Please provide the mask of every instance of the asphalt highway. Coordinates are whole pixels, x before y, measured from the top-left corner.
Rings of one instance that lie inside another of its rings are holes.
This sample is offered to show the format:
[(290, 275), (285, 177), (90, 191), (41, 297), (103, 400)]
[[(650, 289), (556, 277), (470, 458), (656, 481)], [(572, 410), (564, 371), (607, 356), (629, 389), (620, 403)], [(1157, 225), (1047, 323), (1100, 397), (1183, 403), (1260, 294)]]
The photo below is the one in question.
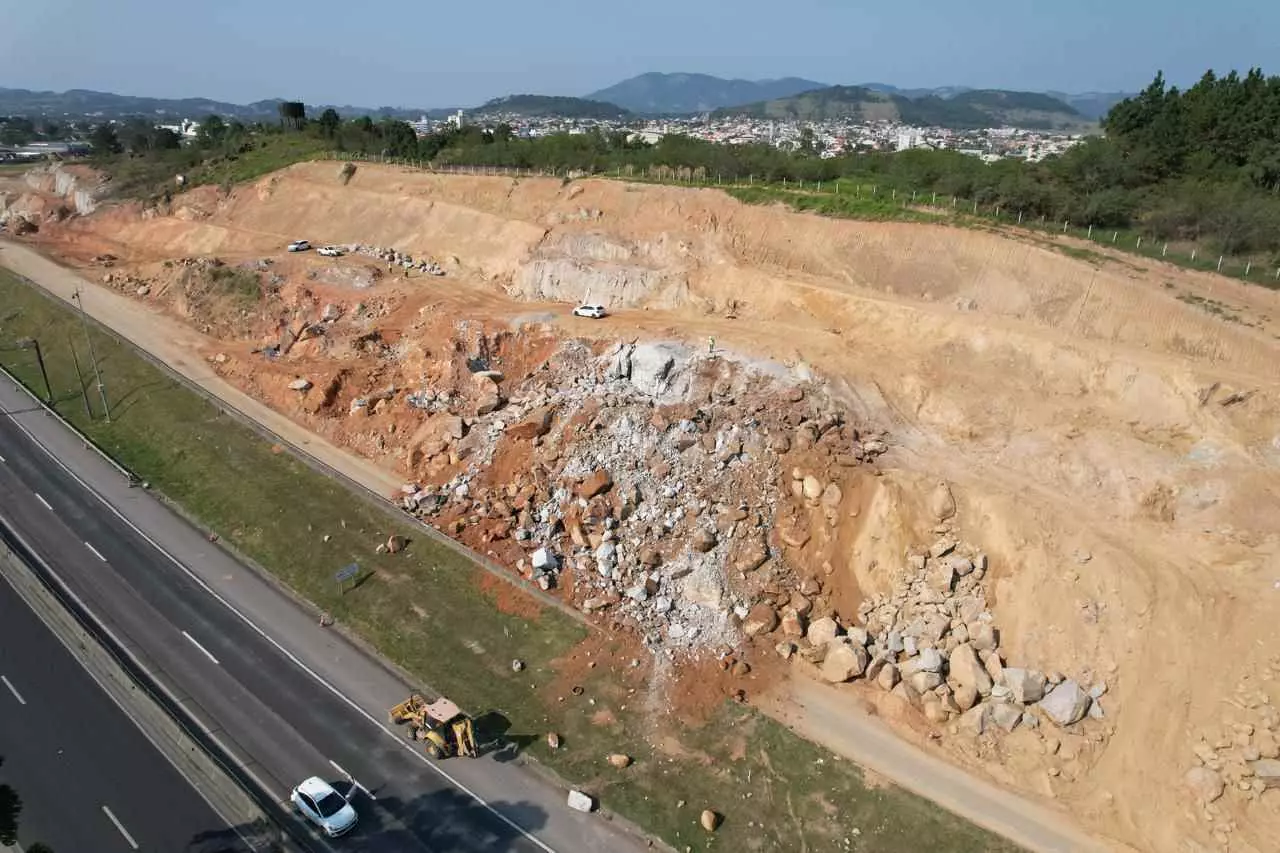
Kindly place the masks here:
[(59, 852), (96, 851), (107, 853), (136, 851), (245, 851), (235, 834), (117, 706), (7, 583), (0, 579), (0, 753), (5, 759), (0, 778), (16, 790), (24, 803), (20, 819), (20, 841), (26, 845), (40, 840)]
[[(445, 760), (441, 771), (379, 722), (389, 706), (408, 692), (373, 661), (313, 623), (293, 602), (234, 561), (138, 488), (119, 498), (125, 512), (117, 515), (86, 487), (105, 495), (124, 488), (124, 481), (86, 453), (55, 420), (32, 410), (31, 401), (0, 381), (0, 405), (15, 417), (0, 416), (0, 513), (98, 618), (279, 802), (301, 779), (317, 774), (336, 784), (358, 782), (351, 796), (361, 819), (356, 831), (335, 843), (335, 848), (381, 851), (515, 851), (640, 850), (643, 845), (600, 818), (567, 811), (562, 791), (499, 757)], [(15, 418), (53, 453), (44, 451), (14, 423)], [(188, 562), (205, 570), (200, 574), (182, 567)]]

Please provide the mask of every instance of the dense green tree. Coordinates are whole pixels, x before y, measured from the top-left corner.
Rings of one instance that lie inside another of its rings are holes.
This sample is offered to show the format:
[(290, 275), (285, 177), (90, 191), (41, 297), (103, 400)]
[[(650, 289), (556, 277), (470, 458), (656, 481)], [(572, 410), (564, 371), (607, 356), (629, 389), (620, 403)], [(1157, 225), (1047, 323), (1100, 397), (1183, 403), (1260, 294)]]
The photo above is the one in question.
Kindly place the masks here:
[(8, 116), (0, 120), (0, 144), (7, 145), (22, 145), (38, 137), (38, 132), (32, 120), (23, 116)]
[(111, 155), (119, 153), (123, 150), (115, 128), (110, 122), (104, 122), (96, 125), (90, 136), (90, 142), (95, 153), (102, 155)]
[(226, 138), (228, 130), (226, 122), (219, 115), (209, 115), (201, 122), (197, 131), (196, 143), (199, 147), (208, 149), (220, 146)]
[(327, 138), (333, 138), (336, 134), (341, 124), (341, 119), (338, 113), (332, 108), (327, 108), (322, 113), (318, 119), (317, 124), (321, 134)]

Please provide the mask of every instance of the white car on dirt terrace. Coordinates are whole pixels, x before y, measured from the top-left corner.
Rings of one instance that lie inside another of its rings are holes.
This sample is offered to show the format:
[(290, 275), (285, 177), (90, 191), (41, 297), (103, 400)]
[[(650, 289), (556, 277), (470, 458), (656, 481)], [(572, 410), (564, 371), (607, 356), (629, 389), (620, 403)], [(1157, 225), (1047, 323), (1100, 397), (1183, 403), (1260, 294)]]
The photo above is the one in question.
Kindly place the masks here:
[(327, 245), (317, 250), (317, 253), (322, 256), (329, 257), (340, 257), (346, 254), (344, 249), (338, 246)]
[(287, 249), (288, 252), (301, 252), (308, 251), (311, 247), (309, 241), (305, 240), (296, 240), (288, 244)]
[(607, 316), (607, 311), (603, 306), (595, 304), (583, 304), (574, 308), (572, 313), (576, 316), (594, 319), (601, 319)]

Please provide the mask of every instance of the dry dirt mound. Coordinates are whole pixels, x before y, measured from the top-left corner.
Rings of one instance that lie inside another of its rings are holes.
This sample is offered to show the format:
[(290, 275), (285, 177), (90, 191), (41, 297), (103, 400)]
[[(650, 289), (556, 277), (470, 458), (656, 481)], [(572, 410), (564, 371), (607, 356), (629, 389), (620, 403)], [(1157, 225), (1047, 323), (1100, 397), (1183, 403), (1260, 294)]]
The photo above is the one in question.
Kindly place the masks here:
[[(256, 315), (229, 301), (205, 301), (190, 320), (222, 331), (220, 369), (286, 413), (414, 479), (413, 504), (443, 528), (533, 576), (536, 550), (549, 546), (560, 573), (536, 570), (578, 605), (639, 633), (660, 654), (703, 650), (756, 663), (777, 644), (817, 674), (882, 677), (917, 714), (958, 760), (1066, 804), (1091, 828), (1142, 848), (1176, 851), (1184, 838), (1262, 851), (1280, 830), (1275, 790), (1265, 793), (1280, 703), (1274, 629), (1280, 618), (1280, 389), (1277, 382), (1277, 294), (1167, 267), (1075, 260), (1034, 239), (936, 226), (838, 221), (739, 204), (719, 193), (616, 183), (448, 177), (365, 166), (344, 186), (333, 163), (299, 165), (225, 196), (209, 189), (182, 195), (166, 210), (115, 208), (41, 232), (41, 238), (81, 259), (107, 251), (122, 257), (121, 287), (190, 314), (162, 260), (207, 255), (256, 270), (264, 296)], [(378, 244), (441, 262), (447, 277), (376, 280), (354, 268), (368, 259), (283, 256), (282, 243), (301, 236), (319, 242)], [(619, 310), (604, 325), (559, 318), (515, 301), (589, 298)], [(734, 568), (756, 533), (767, 533), (764, 571)], [(611, 490), (585, 497), (584, 489), (600, 469), (609, 472)], [(946, 481), (956, 511), (939, 512), (938, 481)], [(1041, 689), (1059, 695), (1048, 710), (1032, 697)], [(711, 335), (719, 358), (701, 356)]]

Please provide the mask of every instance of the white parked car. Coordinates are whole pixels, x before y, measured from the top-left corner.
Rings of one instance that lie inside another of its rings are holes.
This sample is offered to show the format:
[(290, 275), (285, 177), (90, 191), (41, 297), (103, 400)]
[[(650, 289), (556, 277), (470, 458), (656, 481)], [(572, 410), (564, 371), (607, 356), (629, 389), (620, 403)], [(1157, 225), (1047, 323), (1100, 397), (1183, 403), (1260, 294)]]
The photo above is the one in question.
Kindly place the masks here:
[(345, 250), (337, 246), (328, 245), (317, 250), (317, 253), (322, 256), (331, 257), (339, 257), (345, 255)]
[(600, 305), (590, 304), (583, 304), (574, 308), (572, 313), (577, 316), (595, 319), (601, 319), (605, 317), (607, 313), (604, 307)]
[(310, 243), (306, 240), (297, 240), (288, 244), (287, 249), (290, 252), (301, 252), (309, 250), (311, 247)]
[(328, 837), (337, 837), (351, 830), (357, 824), (357, 813), (350, 803), (329, 784), (319, 777), (312, 777), (300, 783), (292, 792), (291, 800), (296, 810), (312, 823), (319, 827)]

